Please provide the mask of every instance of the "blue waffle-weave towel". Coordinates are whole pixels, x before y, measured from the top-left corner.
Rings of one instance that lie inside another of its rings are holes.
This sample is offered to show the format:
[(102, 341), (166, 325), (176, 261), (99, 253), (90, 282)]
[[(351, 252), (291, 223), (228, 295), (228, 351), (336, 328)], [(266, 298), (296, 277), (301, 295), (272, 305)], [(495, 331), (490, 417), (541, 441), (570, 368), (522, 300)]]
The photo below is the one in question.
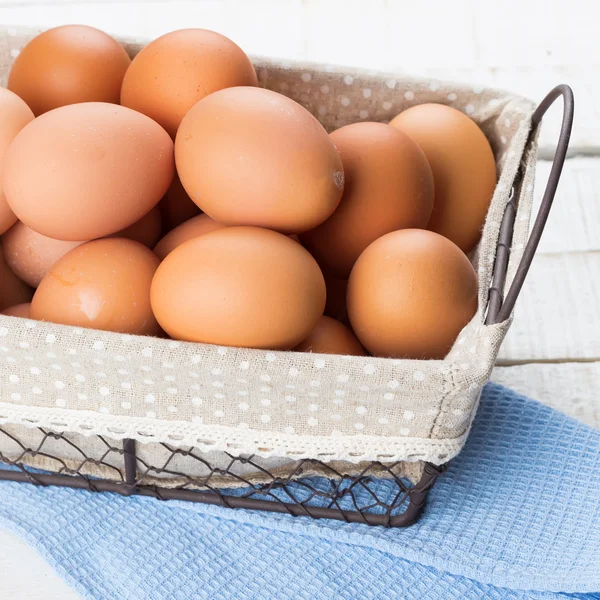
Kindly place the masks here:
[(36, 547), (66, 580), (84, 596), (95, 599), (160, 600), (227, 599), (413, 598), (417, 599), (524, 598), (600, 598), (600, 432), (495, 384), (485, 387), (477, 419), (465, 448), (432, 490), (425, 513), (417, 524), (402, 530), (224, 509), (183, 502), (168, 502), (55, 488), (42, 489), (16, 483), (0, 482), (0, 525), (14, 530)]

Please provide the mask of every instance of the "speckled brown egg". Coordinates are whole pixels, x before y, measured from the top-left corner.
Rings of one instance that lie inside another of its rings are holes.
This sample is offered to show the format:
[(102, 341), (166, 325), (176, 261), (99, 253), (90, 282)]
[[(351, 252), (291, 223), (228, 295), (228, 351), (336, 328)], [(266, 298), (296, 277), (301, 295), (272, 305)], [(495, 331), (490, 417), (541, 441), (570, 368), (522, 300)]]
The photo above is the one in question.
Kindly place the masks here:
[(72, 250), (60, 259), (45, 276), (36, 291), (31, 304), (30, 318), (38, 320), (122, 333), (145, 335), (158, 335), (160, 330), (150, 306), (150, 285), (159, 262), (153, 252), (140, 243), (121, 238), (109, 238), (85, 243)]
[(412, 138), (422, 149), (431, 165), (435, 186), (434, 206), (428, 228), (450, 239), (465, 252), (470, 252), (478, 243), (496, 183), (496, 167), (493, 152), (485, 136), (476, 123), (463, 113), (451, 107), (438, 104), (424, 104), (412, 107), (396, 116), (389, 124)]
[(302, 243), (313, 255), (326, 273), (338, 278), (347, 279), (357, 258), (368, 245), (386, 233), (405, 228), (425, 228), (429, 220), (433, 206), (434, 185), (431, 169), (423, 152), (410, 138), (396, 129), (381, 123), (363, 122), (349, 125), (335, 131), (330, 136), (341, 156), (345, 177), (344, 193), (337, 209), (325, 222), (302, 236)]
[(200, 214), (200, 210), (196, 204), (190, 199), (183, 187), (177, 174), (175, 174), (171, 185), (164, 196), (158, 204), (162, 218), (162, 229), (165, 234), (169, 232), (191, 218)]
[[(72, 242), (53, 239), (36, 232), (22, 223), (18, 221), (3, 237), (3, 251), (5, 260), (14, 273), (25, 282), (34, 288), (38, 286), (42, 279), (57, 261), (69, 251), (86, 242)], [(133, 225), (109, 237), (124, 237), (151, 247), (160, 236), (161, 226), (160, 214), (156, 206), (149, 214)]]
[(151, 296), (154, 313), (163, 329), (174, 339), (224, 345), (270, 349), (291, 349), (306, 338), (322, 314), (325, 304), (325, 283), (317, 263), (303, 247), (288, 237), (273, 231), (250, 227), (227, 227), (187, 241), (168, 255), (158, 268), (152, 284)]
[(27, 103), (36, 116), (58, 107), (83, 102), (100, 102), (119, 103), (121, 85), (126, 71), (130, 63), (130, 59), (123, 47), (109, 35), (92, 27), (81, 25), (66, 25), (43, 32), (28, 43), (16, 58), (9, 75), (8, 87)]
[(71, 242), (52, 239), (36, 232), (22, 223), (18, 221), (3, 237), (3, 251), (5, 260), (14, 273), (21, 279), (34, 288), (38, 286), (43, 277), (60, 258), (83, 242)]
[(162, 260), (177, 247), (189, 240), (209, 232), (224, 228), (226, 226), (216, 222), (207, 215), (201, 214), (186, 221), (171, 231), (158, 242), (154, 249), (155, 254)]
[(420, 359), (441, 359), (447, 354), (459, 333), (477, 311), (477, 282), (474, 269), (465, 254), (453, 243), (443, 236), (427, 230), (407, 229), (387, 234), (374, 242), (361, 254), (352, 271), (349, 281), (347, 299), (349, 317), (355, 334), (366, 349), (375, 356)]
[(173, 143), (163, 128), (144, 115), (124, 107), (105, 103), (83, 103), (54, 109), (29, 123), (17, 136), (7, 152), (4, 165), (4, 191), (10, 207), (20, 220), (36, 231), (49, 237), (69, 241), (83, 241), (109, 235), (133, 224), (147, 214), (161, 200), (174, 175)]
[(30, 301), (33, 295), (33, 289), (15, 275), (6, 262), (2, 248), (2, 243), (0, 240), (0, 311), (17, 304), (26, 303)]
[(249, 225), (263, 227), (290, 234), (312, 229), (329, 217), (337, 207), (343, 190), (343, 167), (337, 150), (320, 123), (304, 108), (289, 98), (268, 90), (251, 87), (237, 87), (219, 91), (203, 99), (191, 109), (182, 122), (175, 143), (176, 165), (182, 184), (193, 201), (214, 220), (229, 225)]
[(12, 306), (0, 312), (2, 314), (7, 316), (11, 316), (23, 318), (29, 318), (30, 308), (30, 303), (23, 303), (16, 305)]
[(223, 35), (203, 29), (183, 29), (163, 35), (146, 46), (133, 60), (124, 78), (121, 93), (121, 104), (148, 115), (164, 127), (173, 138), (185, 114), (200, 100), (215, 91), (234, 86), (257, 86), (257, 77), (252, 63), (240, 47)]
[(366, 352), (354, 334), (344, 325), (338, 321), (327, 316), (322, 316), (306, 339), (301, 342), (295, 349), (296, 351), (329, 354), (365, 356)]
[(0, 235), (6, 231), (16, 222), (17, 218), (8, 205), (4, 195), (2, 181), (4, 166), (4, 159), (8, 148), (16, 136), (29, 122), (33, 120), (34, 116), (30, 108), (14, 93), (4, 88), (0, 88)]

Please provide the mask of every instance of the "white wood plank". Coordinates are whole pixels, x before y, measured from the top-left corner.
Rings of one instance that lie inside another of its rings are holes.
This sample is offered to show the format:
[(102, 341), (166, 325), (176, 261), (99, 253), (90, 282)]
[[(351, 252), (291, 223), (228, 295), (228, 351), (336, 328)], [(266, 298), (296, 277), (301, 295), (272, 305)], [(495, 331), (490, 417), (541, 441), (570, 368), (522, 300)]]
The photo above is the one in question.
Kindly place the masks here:
[(517, 362), (600, 360), (600, 253), (537, 255), (517, 303), (514, 322), (500, 351), (499, 364), (513, 364)]
[(79, 600), (80, 596), (66, 584), (42, 557), (30, 546), (20, 538), (8, 530), (0, 529), (0, 598), (7, 600)]
[[(566, 161), (552, 209), (538, 249), (539, 254), (550, 253), (600, 251), (600, 158), (574, 158)], [(537, 165), (533, 211), (535, 216), (541, 202), (542, 196), (550, 172), (551, 162), (540, 160)]]
[(575, 418), (593, 427), (600, 428), (600, 362), (592, 363), (532, 364), (508, 367), (496, 367), (492, 375), (492, 380)]

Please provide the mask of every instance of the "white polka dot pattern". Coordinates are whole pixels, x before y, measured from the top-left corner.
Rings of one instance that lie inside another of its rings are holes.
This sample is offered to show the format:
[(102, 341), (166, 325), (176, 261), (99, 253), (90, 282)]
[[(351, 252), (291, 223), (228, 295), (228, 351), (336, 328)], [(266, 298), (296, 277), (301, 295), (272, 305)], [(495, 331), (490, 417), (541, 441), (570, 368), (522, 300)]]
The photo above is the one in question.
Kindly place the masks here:
[[(256, 63), (260, 85), (288, 95), (311, 111), (329, 131), (359, 120), (386, 122), (408, 107), (425, 102), (442, 102), (461, 110), (481, 125), (496, 155), (500, 178), (475, 258), (480, 285), (479, 310), (444, 361), (419, 361), (329, 356), (220, 347), (84, 330), (0, 316), (0, 423), (37, 425), (89, 435), (97, 433), (114, 438), (130, 437), (143, 442), (194, 446), (205, 452), (233, 450), (282, 460), (326, 456), (329, 460), (446, 461), (461, 450), (482, 388), (489, 375), (509, 323), (485, 327), (482, 322), (503, 209), (524, 151), (533, 106), (523, 99), (497, 91), (388, 74), (260, 61)], [(525, 176), (509, 270), (509, 281), (525, 245), (532, 194), (535, 145), (525, 155)], [(10, 63), (31, 34), (23, 35), (19, 30), (0, 45), (0, 72), (6, 77)], [(125, 46), (132, 56), (141, 46), (126, 42)]]

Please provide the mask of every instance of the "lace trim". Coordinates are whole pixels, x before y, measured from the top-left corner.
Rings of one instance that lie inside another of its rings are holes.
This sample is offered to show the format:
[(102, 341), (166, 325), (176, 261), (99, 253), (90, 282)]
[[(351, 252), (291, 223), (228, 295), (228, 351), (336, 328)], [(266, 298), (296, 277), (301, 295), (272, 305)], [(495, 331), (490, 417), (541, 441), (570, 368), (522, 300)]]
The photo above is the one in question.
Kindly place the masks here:
[(0, 402), (0, 424), (12, 424), (47, 428), (57, 432), (69, 432), (82, 434), (86, 436), (101, 435), (115, 439), (130, 438), (142, 443), (166, 443), (176, 446), (193, 446), (203, 452), (223, 451), (238, 455), (243, 454), (252, 454), (260, 456), (295, 459), (310, 458), (324, 461), (341, 460), (355, 463), (378, 460), (383, 462), (406, 461), (426, 461), (441, 465), (456, 456), (465, 442), (468, 432), (455, 439), (445, 440), (403, 437), (391, 437), (360, 435), (331, 437), (289, 434), (176, 421), (161, 421), (154, 419), (105, 415), (90, 411), (75, 411), (57, 408), (25, 407)]

